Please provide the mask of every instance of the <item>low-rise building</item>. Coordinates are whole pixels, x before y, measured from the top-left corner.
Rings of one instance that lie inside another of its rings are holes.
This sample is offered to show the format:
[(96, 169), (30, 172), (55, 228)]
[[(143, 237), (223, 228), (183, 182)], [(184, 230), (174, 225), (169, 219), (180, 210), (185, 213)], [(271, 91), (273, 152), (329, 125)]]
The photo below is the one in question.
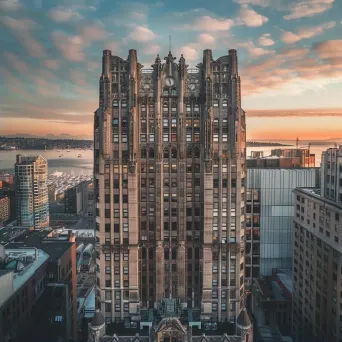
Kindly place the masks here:
[[(22, 341), (25, 336), (30, 336), (30, 338), (36, 342), (55, 341), (59, 338), (64, 341), (77, 340), (77, 305), (76, 301), (77, 297), (76, 286), (76, 246), (74, 237), (71, 233), (67, 234), (55, 234), (52, 230), (48, 228), (37, 231), (25, 229), (20, 230), (17, 228), (4, 228), (0, 230), (0, 237), (6, 251), (12, 251), (12, 255), (20, 255), (24, 249), (40, 250), (46, 254), (47, 259), (44, 276), (45, 276), (44, 290), (40, 295), (40, 299), (35, 304), (29, 313), (30, 321), (29, 325), (18, 330), (21, 335), (16, 335), (14, 341)], [(28, 270), (32, 271), (32, 267)]]
[(28, 247), (17, 249), (5, 248), (1, 245), (0, 259), (0, 342), (13, 341), (22, 341), (22, 332), (29, 330), (32, 323), (32, 312), (39, 301), (45, 289), (47, 282), (47, 271), (49, 255), (40, 249)]
[(261, 277), (254, 280), (252, 291), (252, 310), (255, 322), (258, 326), (276, 326), (283, 335), (291, 335), (292, 296), (292, 274), (291, 270), (274, 270), (273, 275), (269, 277)]

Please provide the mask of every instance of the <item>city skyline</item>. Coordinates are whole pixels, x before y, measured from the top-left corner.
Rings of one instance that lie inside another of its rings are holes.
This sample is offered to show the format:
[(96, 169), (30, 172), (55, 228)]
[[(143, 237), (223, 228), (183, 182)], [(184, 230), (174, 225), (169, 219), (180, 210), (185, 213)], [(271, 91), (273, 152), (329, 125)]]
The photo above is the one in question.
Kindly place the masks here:
[(238, 50), (243, 82), (243, 107), (247, 113), (248, 139), (295, 139), (296, 135), (303, 139), (318, 139), (341, 138), (338, 128), (342, 126), (342, 107), (338, 96), (341, 91), (342, 60), (337, 56), (342, 47), (338, 33), (341, 28), (341, 18), (342, 4), (334, 0), (291, 1), (245, 0), (217, 1), (209, 4), (203, 1), (181, 3), (165, 1), (118, 2), (83, 0), (45, 2), (41, 0), (6, 0), (1, 2), (0, 28), (5, 33), (1, 41), (3, 51), (0, 55), (0, 75), (5, 81), (0, 86), (0, 135), (17, 133), (38, 135), (67, 133), (77, 136), (92, 136), (93, 108), (97, 108), (98, 78), (102, 70), (96, 52), (109, 48), (114, 54), (126, 59), (129, 48), (137, 49), (141, 64), (148, 68), (157, 54), (166, 55), (169, 47), (168, 35), (172, 35), (172, 53), (179, 59), (182, 52), (187, 62), (192, 67), (202, 58), (203, 50), (210, 47), (215, 58), (226, 53), (228, 48), (234, 48)]

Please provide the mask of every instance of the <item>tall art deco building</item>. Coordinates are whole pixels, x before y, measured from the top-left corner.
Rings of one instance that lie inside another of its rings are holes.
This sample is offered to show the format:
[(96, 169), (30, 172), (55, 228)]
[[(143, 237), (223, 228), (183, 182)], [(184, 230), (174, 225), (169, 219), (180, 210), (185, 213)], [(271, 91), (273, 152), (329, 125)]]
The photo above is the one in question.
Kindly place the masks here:
[(99, 108), (95, 113), (95, 148), (94, 153), (96, 213), (96, 233), (98, 245), (97, 270), (97, 308), (101, 310), (106, 323), (143, 320), (143, 311), (178, 313), (190, 310), (202, 322), (235, 322), (244, 304), (244, 231), (246, 158), (246, 136), (245, 113), (241, 108), (241, 93), (236, 50), (232, 50), (226, 55), (214, 61), (211, 50), (204, 50), (203, 61), (194, 69), (189, 69), (182, 54), (178, 62), (171, 52), (162, 61), (158, 55), (151, 69), (145, 69), (139, 64), (136, 50), (130, 50), (127, 59), (118, 58), (105, 49), (100, 80)]

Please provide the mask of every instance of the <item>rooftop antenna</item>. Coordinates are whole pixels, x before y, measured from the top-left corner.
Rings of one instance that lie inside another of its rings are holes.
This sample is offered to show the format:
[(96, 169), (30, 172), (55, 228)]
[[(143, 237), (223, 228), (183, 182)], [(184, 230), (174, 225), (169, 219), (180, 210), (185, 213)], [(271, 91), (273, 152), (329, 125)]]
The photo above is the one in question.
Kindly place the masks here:
[(169, 35), (169, 51), (171, 54), (171, 35)]

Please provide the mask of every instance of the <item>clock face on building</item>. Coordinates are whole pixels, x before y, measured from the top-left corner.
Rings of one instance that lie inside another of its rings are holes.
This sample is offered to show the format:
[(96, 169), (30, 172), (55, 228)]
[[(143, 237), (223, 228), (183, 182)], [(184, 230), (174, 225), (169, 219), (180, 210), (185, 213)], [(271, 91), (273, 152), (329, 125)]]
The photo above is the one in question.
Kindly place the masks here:
[(174, 78), (169, 76), (170, 77), (166, 77), (165, 80), (165, 85), (169, 87), (173, 86), (175, 83)]

